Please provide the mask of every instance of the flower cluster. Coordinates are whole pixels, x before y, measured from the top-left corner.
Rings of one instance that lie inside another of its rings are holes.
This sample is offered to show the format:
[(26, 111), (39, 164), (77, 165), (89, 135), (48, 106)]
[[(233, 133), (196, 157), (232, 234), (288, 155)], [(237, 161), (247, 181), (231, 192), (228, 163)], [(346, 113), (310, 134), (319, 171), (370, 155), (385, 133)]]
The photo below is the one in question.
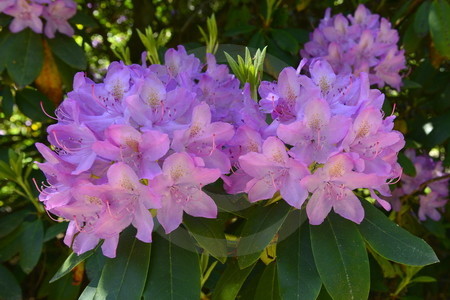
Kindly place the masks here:
[(301, 52), (301, 55), (306, 58), (316, 58), (320, 57), (326, 59), (332, 66), (335, 72), (340, 73), (353, 73), (355, 76), (362, 72), (369, 73), (370, 84), (377, 84), (379, 88), (387, 84), (397, 89), (401, 87), (401, 78), (398, 72), (405, 68), (405, 62), (404, 51), (398, 49), (397, 44), (399, 37), (397, 30), (391, 28), (391, 24), (388, 20), (370, 12), (364, 5), (359, 5), (354, 15), (345, 16), (341, 14), (330, 17), (331, 10), (327, 9), (325, 15), (318, 26), (311, 35), (311, 40), (305, 44), (304, 48)]
[(321, 223), (332, 209), (345, 218), (360, 224), (365, 214), (360, 202), (352, 190), (359, 188), (368, 188), (375, 199), (386, 209), (390, 209), (389, 203), (379, 197), (375, 190), (385, 196), (390, 195), (388, 183), (401, 175), (401, 169), (397, 162), (398, 151), (405, 145), (402, 133), (393, 130), (394, 115), (384, 118), (381, 109), (385, 96), (378, 90), (370, 89), (367, 73), (362, 73), (357, 77), (351, 74), (343, 75), (335, 74), (327, 60), (317, 59), (310, 61), (308, 75), (302, 75), (301, 71), (306, 62), (302, 61), (298, 69), (286, 68), (280, 74), (277, 83), (269, 82), (262, 82), (259, 88), (261, 110), (271, 114), (273, 121), (263, 132), (263, 139), (255, 134), (245, 136), (247, 143), (256, 149), (239, 157), (238, 170), (231, 175), (226, 187), (229, 192), (247, 192), (250, 202), (271, 198), (278, 190), (283, 199), (293, 206), (300, 209), (310, 193), (312, 194), (306, 206), (309, 222), (314, 225)]
[(448, 201), (449, 191), (448, 186), (450, 178), (447, 178), (441, 161), (436, 161), (428, 155), (416, 155), (415, 150), (413, 149), (407, 149), (404, 154), (413, 162), (416, 172), (416, 176), (411, 176), (404, 174), (401, 176), (400, 186), (395, 189), (392, 193), (391, 201), (394, 209), (399, 211), (401, 204), (400, 198), (409, 195), (413, 195), (426, 185), (429, 189), (428, 193), (419, 195), (419, 205), (418, 215), (420, 220), (423, 221), (429, 218), (436, 221), (440, 219), (441, 216), (438, 210), (444, 208)]
[[(28, 27), (37, 33), (42, 33), (43, 27), (45, 35), (49, 38), (54, 38), (57, 31), (69, 36), (74, 35), (74, 30), (69, 24), (67, 20), (75, 15), (77, 8), (76, 3), (72, 0), (2, 0), (0, 4), (0, 12), (14, 17), (9, 27), (10, 31), (16, 33), (21, 31)], [(45, 19), (45, 28), (43, 24), (41, 17)]]
[[(259, 112), (256, 102), (250, 98), (248, 86), (243, 91), (239, 87), (239, 82), (224, 65), (217, 65), (214, 57), (208, 54), (206, 71), (202, 72), (203, 67), (198, 59), (189, 54), (180, 46), (178, 50), (170, 49), (165, 53), (165, 65), (153, 65), (149, 67), (115, 62), (111, 64), (102, 83), (95, 83), (79, 72), (74, 79), (74, 88), (56, 111), (57, 123), (48, 127), (48, 138), (53, 150), (42, 144), (36, 146), (47, 161), (38, 165), (47, 177), (48, 184), (43, 186), (39, 197), (49, 212), (70, 221), (64, 241), (78, 254), (90, 250), (103, 240), (102, 249), (105, 256), (114, 257), (120, 232), (131, 224), (137, 228), (137, 238), (145, 242), (151, 242), (154, 213), (167, 234), (181, 225), (183, 212), (197, 217), (216, 218), (217, 208), (212, 198), (202, 191), (202, 187), (217, 180), (221, 176), (228, 173), (231, 167), (230, 151), (238, 155), (239, 136), (265, 124), (263, 114)], [(228, 153), (223, 146), (230, 144)], [(239, 127), (239, 134), (235, 135), (235, 130)]]

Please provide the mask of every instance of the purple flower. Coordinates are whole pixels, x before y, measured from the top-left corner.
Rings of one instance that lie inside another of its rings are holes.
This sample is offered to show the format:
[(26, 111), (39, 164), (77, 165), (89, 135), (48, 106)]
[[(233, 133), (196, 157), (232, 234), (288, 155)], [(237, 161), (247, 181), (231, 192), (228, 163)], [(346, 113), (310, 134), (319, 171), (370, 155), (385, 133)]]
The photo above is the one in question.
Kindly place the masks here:
[(38, 33), (42, 33), (42, 27), (43, 25), (41, 19), (38, 17), (42, 14), (43, 8), (40, 4), (30, 4), (25, 0), (17, 0), (14, 6), (10, 6), (3, 11), (6, 14), (13, 16), (14, 18), (12, 22), (9, 27), (10, 31), (16, 33), (22, 30), (29, 26), (34, 32)]
[(3, 12), (3, 11), (16, 3), (16, 0), (4, 0), (0, 2), (0, 13)]
[(356, 166), (353, 160), (349, 154), (339, 154), (332, 157), (320, 168), (313, 174), (302, 179), (302, 183), (312, 195), (306, 207), (306, 209), (310, 224), (315, 225), (321, 224), (332, 208), (338, 214), (347, 219), (359, 224), (364, 218), (364, 210), (359, 200), (355, 195), (352, 190), (358, 188), (377, 188), (385, 183), (384, 178), (373, 174), (366, 174), (353, 171)]
[(447, 199), (441, 199), (439, 194), (435, 192), (431, 192), (426, 195), (419, 195), (420, 201), (420, 205), (418, 213), (420, 221), (425, 221), (427, 217), (437, 222), (441, 217), (440, 212), (439, 214), (438, 208), (444, 208), (447, 202)]
[(67, 21), (69, 19), (75, 15), (77, 7), (76, 8), (76, 3), (70, 0), (57, 0), (50, 3), (48, 6), (44, 7), (43, 16), (46, 20), (46, 23), (44, 31), (48, 38), (54, 38), (56, 31), (58, 31), (66, 35), (71, 36), (74, 34), (74, 30)]
[(183, 211), (192, 216), (208, 218), (215, 218), (217, 214), (217, 207), (212, 198), (202, 191), (202, 187), (217, 180), (221, 172), (217, 169), (211, 169), (200, 167), (195, 163), (194, 159), (186, 153), (175, 153), (165, 159), (162, 169), (162, 173), (154, 178), (149, 183), (157, 193), (161, 195), (162, 203), (162, 208), (158, 209), (157, 217), (167, 234), (174, 230), (181, 224)]
[(296, 208), (300, 209), (308, 194), (305, 188), (300, 184), (300, 180), (309, 173), (306, 167), (296, 160), (288, 156), (286, 149), (282, 141), (275, 137), (269, 137), (264, 142), (262, 148), (262, 153), (251, 152), (244, 155), (239, 158), (240, 166), (242, 170), (253, 178), (246, 185), (245, 192), (248, 192), (249, 201), (253, 202), (272, 198), (278, 190), (285, 201)]

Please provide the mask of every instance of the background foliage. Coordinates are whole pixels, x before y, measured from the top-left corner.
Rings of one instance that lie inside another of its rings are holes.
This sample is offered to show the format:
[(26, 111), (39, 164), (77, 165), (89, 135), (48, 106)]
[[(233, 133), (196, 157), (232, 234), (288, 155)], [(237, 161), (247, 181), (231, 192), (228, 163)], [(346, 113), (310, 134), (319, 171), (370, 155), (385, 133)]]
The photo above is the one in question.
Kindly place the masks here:
[[(450, 75), (448, 61), (450, 57), (450, 5), (446, 0), (358, 1), (318, 1), (300, 0), (262, 1), (253, 0), (205, 1), (116, 0), (90, 1), (79, 0), (79, 13), (69, 21), (77, 29), (74, 38), (59, 35), (50, 41), (28, 29), (13, 35), (3, 26), (0, 32), (0, 96), (1, 100), (0, 147), (0, 299), (76, 299), (82, 294), (82, 299), (107, 298), (114, 299), (150, 298), (156, 294), (178, 299), (198, 299), (201, 290), (203, 299), (294, 299), (298, 297), (328, 299), (330, 292), (335, 299), (349, 299), (348, 290), (362, 296), (370, 286), (370, 299), (450, 299), (449, 219), (450, 213), (447, 208), (440, 221), (419, 222), (415, 214), (418, 204), (417, 197), (407, 198), (400, 211), (385, 215), (366, 206), (367, 219), (360, 226), (332, 216), (321, 226), (300, 225), (304, 218), (281, 203), (268, 206), (259, 205), (249, 209), (241, 199), (224, 196), (224, 205), (217, 221), (184, 216), (184, 226), (189, 232), (181, 228), (167, 237), (155, 235), (153, 244), (146, 244), (134, 239), (130, 230), (123, 233), (116, 260), (107, 259), (97, 250), (76, 257), (61, 241), (66, 224), (51, 221), (36, 199), (37, 194), (32, 179), (41, 182), (44, 177), (31, 162), (41, 160), (34, 146), (36, 142), (45, 142), (45, 128), (53, 121), (42, 112), (40, 101), (46, 112), (52, 113), (64, 94), (71, 89), (73, 75), (78, 71), (86, 71), (91, 78), (101, 78), (109, 64), (125, 45), (129, 48), (131, 61), (139, 63), (144, 47), (136, 30), (143, 32), (150, 25), (154, 32), (163, 32), (167, 43), (161, 50), (183, 44), (190, 50), (205, 45), (198, 27), (206, 28), (206, 18), (215, 13), (220, 44), (235, 44), (258, 48), (268, 45), (267, 52), (288, 65), (297, 66), (300, 49), (329, 6), (335, 12), (352, 13), (359, 3), (388, 18), (399, 31), (408, 62), (402, 92), (384, 88), (387, 97), (385, 111), (389, 115), (394, 107), (397, 113), (396, 128), (405, 134), (408, 146), (443, 162), (447, 169), (450, 165)], [(425, 244), (391, 223), (388, 219), (427, 241), (435, 251), (441, 263), (423, 267), (436, 261)], [(404, 156), (401, 161), (406, 174), (414, 174), (414, 165)], [(237, 241), (238, 236), (246, 237), (269, 227), (262, 238)], [(340, 278), (348, 275), (354, 287), (344, 288), (333, 277)], [(7, 25), (11, 18), (1, 14), (0, 26)], [(391, 240), (387, 233), (397, 236), (402, 240)], [(220, 193), (216, 187), (210, 187), (211, 192)], [(407, 247), (412, 244), (416, 247), (409, 252)], [(337, 236), (332, 228), (339, 228)], [(288, 228), (297, 228), (293, 234)]]

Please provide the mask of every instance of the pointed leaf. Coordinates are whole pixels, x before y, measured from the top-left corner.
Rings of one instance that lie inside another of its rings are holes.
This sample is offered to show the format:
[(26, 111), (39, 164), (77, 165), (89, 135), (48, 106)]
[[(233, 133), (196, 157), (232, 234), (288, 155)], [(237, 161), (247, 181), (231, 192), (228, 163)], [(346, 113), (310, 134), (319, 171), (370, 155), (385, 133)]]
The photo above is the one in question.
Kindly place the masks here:
[(183, 222), (186, 226), (191, 234), (198, 243), (203, 248), (210, 254), (218, 260), (224, 263), (227, 257), (227, 245), (226, 238), (224, 232), (224, 224), (220, 220), (216, 219), (197, 218), (190, 216), (186, 214), (183, 218)]
[[(277, 271), (277, 263), (272, 263), (267, 266), (262, 274), (260, 279), (256, 290), (255, 299), (277, 300), (281, 300), (278, 282)], [(291, 299), (290, 297), (285, 299)]]
[(429, 25), (432, 37), (436, 48), (441, 55), (447, 58), (450, 58), (450, 4), (445, 0), (434, 0), (431, 5), (429, 16)]
[(82, 48), (77, 44), (73, 38), (61, 34), (57, 34), (54, 39), (49, 39), (48, 42), (51, 49), (54, 54), (69, 66), (78, 70), (85, 70), (87, 66), (87, 62), (86, 57)]
[(23, 230), (20, 242), (21, 242), (20, 259), (19, 263), (23, 271), (28, 274), (32, 271), (38, 262), (42, 251), (44, 232), (42, 220), (38, 219), (32, 222), (24, 222), (22, 226), (23, 226)]
[(0, 238), (1, 238), (7, 235), (17, 228), (24, 220), (26, 216), (31, 212), (27, 210), (20, 210), (15, 212), (14, 212), (1, 217), (0, 220)]
[(17, 300), (18, 300), (22, 299), (22, 291), (20, 286), (13, 274), (5, 267), (2, 265), (0, 265), (0, 299)]
[(151, 244), (142, 242), (135, 238), (136, 231), (133, 227), (129, 227), (121, 234), (116, 257), (107, 261), (103, 269), (96, 292), (95, 299), (141, 299), (147, 276), (148, 267), (150, 262)]
[(85, 260), (92, 255), (93, 255), (97, 248), (94, 249), (86, 252), (80, 255), (75, 254), (77, 253), (72, 252), (59, 269), (53, 277), (51, 278), (50, 283), (51, 283), (59, 279), (67, 274), (79, 264)]
[(41, 101), (46, 112), (50, 113), (54, 111), (54, 106), (50, 100), (46, 96), (40, 92), (33, 89), (27, 88), (16, 92), (16, 103), (21, 112), (25, 114), (28, 117), (35, 121), (46, 121), (50, 119), (45, 114), (40, 106)]
[(327, 218), (321, 225), (315, 226), (310, 226), (311, 239), (314, 258), (319, 275), (325, 287), (334, 300), (367, 299), (369, 294), (370, 281), (369, 262), (364, 242), (355, 224), (331, 212)]
[(6, 56), (7, 69), (10, 76), (18, 85), (22, 87), (31, 83), (39, 74), (43, 66), (44, 54), (41, 36), (33, 32), (29, 29), (26, 29), (18, 33), (9, 36), (7, 45), (2, 51), (2, 55)]
[[(316, 268), (312, 251), (308, 224), (304, 224), (300, 227), (301, 222), (300, 213), (294, 214), (299, 211), (294, 211), (288, 218), (280, 231), (279, 241), (277, 245), (277, 255), (278, 277), (280, 288), (280, 293), (284, 299), (316, 299), (321, 289), (322, 283)], [(288, 222), (292, 215), (298, 219), (293, 222)]]
[(426, 36), (428, 34), (429, 30), (429, 24), (428, 22), (429, 14), (431, 3), (430, 1), (424, 1), (418, 8), (414, 18), (414, 28), (415, 32), (418, 36), (422, 38)]
[(255, 208), (254, 212), (245, 223), (241, 235), (242, 235), (239, 241), (237, 250), (239, 266), (245, 268), (251, 265), (256, 261), (257, 261), (261, 253), (264, 249), (271, 241), (281, 226), (290, 211), (290, 206), (283, 201), (279, 201), (269, 206), (260, 206)]
[(366, 201), (362, 201), (365, 211), (365, 218), (359, 226), (359, 229), (364, 238), (373, 249), (375, 251), (384, 258), (407, 265), (422, 266), (435, 263), (439, 261), (431, 247), (423, 240), (413, 235), (390, 220), (380, 211), (372, 205)]
[(200, 282), (200, 264), (198, 254), (194, 247), (193, 241), (184, 229), (180, 228), (170, 234), (154, 235), (152, 254), (152, 258), (149, 270), (147, 282), (144, 293), (144, 299), (172, 300), (179, 299), (199, 299), (201, 291)]
[[(2, 98), (2, 110), (5, 115), (6, 118), (12, 117), (11, 116), (13, 112), (14, 100), (14, 98), (9, 87), (4, 87), (3, 90), (0, 91), (0, 95)], [(1, 69), (0, 72), (1, 74)]]
[(228, 259), (227, 266), (216, 285), (212, 297), (213, 300), (234, 300), (239, 292), (243, 284), (252, 270), (254, 268), (255, 264), (241, 270), (236, 259)]

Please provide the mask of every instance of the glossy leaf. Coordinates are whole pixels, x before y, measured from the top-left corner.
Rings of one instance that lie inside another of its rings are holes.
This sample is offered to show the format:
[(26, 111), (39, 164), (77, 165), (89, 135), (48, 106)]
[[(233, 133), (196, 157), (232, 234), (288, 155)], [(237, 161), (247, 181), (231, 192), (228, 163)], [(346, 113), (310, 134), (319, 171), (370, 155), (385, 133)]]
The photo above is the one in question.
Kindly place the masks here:
[(427, 35), (429, 31), (429, 27), (428, 20), (431, 3), (430, 1), (424, 1), (418, 8), (414, 18), (414, 28), (415, 32), (418, 36), (422, 38)]
[(48, 112), (54, 111), (54, 106), (48, 98), (37, 90), (27, 88), (16, 92), (16, 103), (19, 109), (28, 117), (35, 121), (45, 121), (49, 120), (49, 117), (45, 115), (40, 104), (42, 102), (44, 109)]
[(88, 251), (80, 255), (75, 254), (77, 253), (72, 252), (69, 256), (64, 262), (54, 276), (51, 278), (50, 283), (55, 281), (59, 279), (67, 274), (79, 264), (85, 260), (92, 255), (93, 255), (96, 250), (97, 249), (93, 249), (93, 250)]
[(32, 222), (24, 222), (22, 226), (23, 226), (23, 230), (20, 241), (21, 245), (21, 255), (20, 259), (19, 264), (24, 272), (28, 274), (32, 271), (38, 262), (41, 255), (43, 243), (44, 233), (44, 229), (43, 225), (42, 220), (38, 219)]
[(62, 233), (66, 231), (69, 223), (67, 222), (60, 222), (62, 223), (57, 223), (49, 227), (46, 231), (44, 237), (44, 242), (46, 242), (56, 237), (57, 235)]
[[(0, 91), (0, 97), (2, 97), (1, 103), (2, 105), (2, 110), (5, 115), (6, 118), (12, 117), (11, 116), (13, 112), (14, 100), (14, 98), (11, 92), (11, 91), (8, 87), (4, 87), (4, 89)], [(1, 74), (1, 69), (0, 72)]]
[(441, 55), (447, 58), (450, 58), (450, 4), (445, 0), (434, 0), (431, 5), (429, 16), (429, 25), (431, 33), (434, 43), (435, 47)]
[(5, 267), (2, 265), (0, 265), (0, 299), (14, 300), (18, 300), (22, 299), (22, 291), (20, 286), (13, 274)]
[(49, 286), (51, 290), (47, 298), (49, 300), (62, 300), (60, 299), (69, 300), (73, 300), (78, 299), (80, 288), (80, 284), (74, 284), (72, 274), (67, 274), (56, 282)]
[(255, 264), (243, 269), (240, 269), (237, 260), (233, 258), (228, 260), (226, 269), (225, 269), (215, 287), (212, 297), (213, 300), (234, 300), (239, 292), (243, 284), (249, 275), (253, 268), (254, 268)]
[(147, 277), (147, 273), (150, 261), (151, 249), (152, 244), (139, 241), (135, 238), (136, 232), (135, 228), (129, 227), (121, 234), (117, 251), (116, 257), (107, 261), (104, 267), (100, 278), (95, 296), (95, 299), (141, 299)]
[(162, 235), (154, 234), (152, 245), (152, 257), (144, 293), (144, 299), (156, 299), (160, 300), (171, 299), (200, 299), (200, 267), (199, 258), (191, 238), (184, 229), (180, 228), (168, 235), (162, 233)]
[(272, 37), (277, 44), (281, 49), (291, 53), (295, 53), (297, 52), (299, 48), (299, 44), (297, 40), (292, 34), (285, 30), (281, 29), (273, 29), (272, 36)]
[[(256, 290), (255, 299), (279, 300), (281, 300), (278, 282), (277, 269), (277, 263), (270, 263), (265, 269), (262, 274), (260, 279)], [(293, 299), (291, 298), (285, 298), (288, 299)]]
[(255, 207), (254, 211), (246, 221), (242, 230), (241, 237), (239, 241), (237, 250), (239, 266), (245, 268), (253, 264), (257, 260), (264, 249), (271, 241), (278, 231), (289, 212), (290, 208), (283, 200), (266, 207), (264, 206)]
[(61, 34), (57, 34), (55, 38), (48, 40), (49, 45), (55, 55), (68, 65), (73, 68), (80, 70), (85, 70), (87, 66), (87, 62), (86, 57), (83, 50), (74, 40), (74, 39)]
[(15, 212), (5, 215), (0, 218), (0, 238), (2, 238), (10, 233), (14, 230), (23, 222), (25, 218), (30, 212), (26, 210), (20, 210)]
[(423, 240), (413, 235), (390, 220), (379, 210), (369, 203), (362, 201), (365, 211), (365, 218), (359, 226), (359, 229), (364, 238), (372, 248), (375, 251), (384, 258), (400, 263), (409, 265), (422, 266), (435, 263), (439, 261), (431, 247)]
[(10, 35), (2, 50), (2, 55), (6, 56), (7, 69), (10, 76), (18, 85), (22, 87), (31, 83), (39, 74), (42, 68), (44, 56), (41, 36), (33, 32), (29, 29), (26, 29), (18, 33)]
[(183, 222), (186, 226), (191, 234), (198, 243), (203, 248), (210, 254), (217, 259), (223, 263), (226, 261), (227, 253), (227, 245), (226, 238), (224, 232), (224, 226), (221, 221), (216, 219), (196, 218), (188, 215), (184, 215)]
[(317, 269), (321, 279), (325, 287), (334, 300), (363, 299), (367, 299), (369, 293), (370, 281), (369, 262), (364, 242), (355, 224), (331, 212), (321, 225), (315, 226), (310, 226), (311, 241), (314, 258)]
[(288, 221), (291, 215), (288, 218), (280, 231), (279, 241), (277, 245), (277, 255), (278, 277), (280, 288), (280, 293), (284, 299), (316, 299), (321, 289), (322, 283), (316, 268), (312, 251), (308, 224), (299, 225), (301, 224), (300, 214), (296, 214), (297, 224)]

